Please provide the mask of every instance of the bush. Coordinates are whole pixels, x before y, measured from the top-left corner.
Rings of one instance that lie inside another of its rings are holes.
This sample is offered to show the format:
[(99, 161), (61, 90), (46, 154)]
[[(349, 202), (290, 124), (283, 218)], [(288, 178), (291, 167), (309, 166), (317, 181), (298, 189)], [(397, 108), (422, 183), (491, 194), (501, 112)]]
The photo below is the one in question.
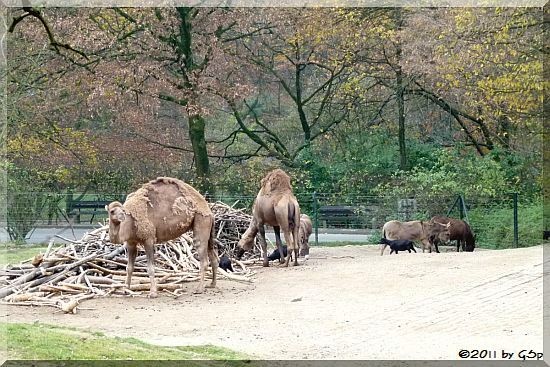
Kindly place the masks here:
[[(471, 209), (468, 213), (470, 222), (472, 229), (476, 236), (476, 245), (480, 247), (493, 248), (497, 249), (502, 248), (510, 248), (514, 247), (513, 217), (513, 207), (511, 206), (498, 208), (487, 206)], [(543, 219), (543, 210), (542, 199), (533, 203), (518, 205), (518, 247), (524, 247), (542, 244)]]
[(378, 186), (376, 192), (383, 195), (406, 197), (414, 197), (418, 196), (431, 197), (452, 196), (462, 194), (469, 196), (497, 197), (512, 190), (508, 184), (505, 173), (498, 163), (487, 157), (468, 156), (462, 157), (449, 151), (441, 150), (436, 160), (432, 165), (426, 164), (420, 165), (407, 172), (397, 171), (389, 182)]

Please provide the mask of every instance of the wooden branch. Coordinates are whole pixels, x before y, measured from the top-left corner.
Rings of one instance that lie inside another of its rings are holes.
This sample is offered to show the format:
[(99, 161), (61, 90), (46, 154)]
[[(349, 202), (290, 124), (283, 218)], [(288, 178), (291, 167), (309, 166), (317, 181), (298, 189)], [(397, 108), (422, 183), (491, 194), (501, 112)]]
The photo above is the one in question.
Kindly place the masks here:
[[(28, 306), (51, 306), (67, 313), (76, 313), (80, 301), (94, 297), (139, 296), (150, 290), (150, 279), (147, 273), (147, 267), (140, 261), (145, 261), (146, 257), (142, 250), (137, 258), (130, 290), (126, 285), (126, 275), (127, 258), (118, 256), (124, 252), (125, 247), (108, 242), (108, 226), (103, 226), (84, 235), (82, 239), (62, 246), (55, 250), (47, 249), (47, 255), (38, 268), (26, 264), (8, 265), (0, 274), (0, 297), (8, 304)], [(164, 291), (175, 297), (180, 297), (182, 283), (198, 281), (200, 263), (195, 257), (196, 253), (190, 233), (186, 233), (179, 238), (157, 246), (155, 262), (155, 276), (159, 290)], [(250, 225), (251, 217), (243, 211), (218, 202), (210, 205), (216, 217), (215, 223), (218, 243), (221, 252), (231, 256), (237, 249), (237, 244), (243, 232)], [(249, 267), (250, 262), (236, 261), (236, 273), (228, 273), (221, 269), (217, 273), (222, 277), (232, 281), (250, 283), (254, 274)], [(257, 257), (260, 251), (258, 242), (248, 256)], [(207, 278), (212, 278), (212, 271), (210, 267), (207, 271)]]

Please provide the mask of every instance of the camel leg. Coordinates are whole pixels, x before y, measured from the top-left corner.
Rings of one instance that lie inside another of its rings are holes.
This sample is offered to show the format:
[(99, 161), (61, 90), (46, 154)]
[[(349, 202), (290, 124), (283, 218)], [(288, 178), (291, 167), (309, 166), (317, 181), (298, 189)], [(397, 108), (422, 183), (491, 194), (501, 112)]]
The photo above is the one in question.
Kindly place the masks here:
[(200, 261), (199, 276), (199, 283), (197, 287), (194, 291), (194, 293), (199, 294), (204, 292), (205, 275), (208, 267), (208, 243), (210, 238), (211, 226), (211, 218), (200, 215), (196, 215), (194, 220), (193, 229), (193, 241)]
[[(291, 237), (291, 233), (289, 233), (288, 229), (284, 229), (283, 232), (287, 246), (287, 255), (285, 259), (284, 266), (288, 267), (293, 251), (295, 247), (293, 240)], [(297, 265), (297, 257), (295, 260)]]
[(150, 297), (153, 298), (157, 297), (157, 288), (155, 276), (154, 271), (154, 243), (149, 241), (144, 244), (147, 260), (147, 272), (149, 276), (151, 285), (150, 288)]
[[(287, 246), (287, 255), (284, 262), (284, 266), (287, 267), (288, 265), (294, 249), (296, 248), (296, 244), (293, 238), (288, 225), (288, 209), (286, 207), (281, 212), (281, 208), (276, 208), (275, 213), (278, 224), (284, 235), (285, 242)], [(281, 251), (281, 258), (283, 258), (283, 254)], [(297, 258), (296, 261), (297, 264)]]
[[(280, 255), (279, 262), (280, 263), (282, 264), (284, 261), (284, 254), (282, 241), (280, 235), (280, 228), (279, 226), (275, 226), (273, 227), (274, 231), (276, 240), (276, 245)], [(287, 245), (287, 249), (288, 251), (288, 247)]]
[(208, 237), (205, 241), (208, 245), (207, 244), (208, 257), (210, 261), (210, 265), (212, 269), (212, 280), (211, 284), (206, 287), (210, 288), (215, 288), (217, 280), (217, 274), (219, 262), (219, 259), (216, 245), (214, 241), (215, 234), (214, 231), (214, 220), (215, 219), (211, 218), (211, 230)]
[(300, 216), (299, 211), (297, 215), (297, 220), (298, 222), (294, 224), (294, 227), (292, 233), (293, 246), (295, 255), (294, 260), (294, 266), (299, 266), (298, 262), (299, 248), (299, 224), (300, 226), (299, 220)]
[(388, 244), (382, 244), (381, 247), (381, 256), (383, 256), (384, 251), (387, 245)]
[(137, 253), (137, 246), (128, 244), (126, 246), (128, 253), (128, 261), (126, 269), (127, 271), (127, 276), (126, 283), (129, 290), (130, 288), (132, 275), (133, 273), (135, 261)]
[(210, 248), (209, 246), (208, 251), (208, 255), (210, 262), (212, 270), (212, 281), (209, 286), (208, 284), (206, 287), (211, 288), (216, 288), (217, 279), (217, 275), (219, 262), (219, 258), (217, 252), (215, 248)]
[(203, 243), (200, 239), (194, 239), (194, 244), (195, 244), (200, 263), (199, 276), (199, 283), (197, 287), (194, 291), (195, 294), (199, 294), (204, 292), (205, 284), (204, 286), (205, 280), (205, 276), (206, 270), (208, 266), (208, 254), (207, 243)]
[(265, 228), (263, 224), (258, 224), (258, 228), (260, 236), (260, 242), (263, 259), (263, 266), (265, 267), (269, 267), (269, 261), (267, 255), (267, 246), (265, 234)]

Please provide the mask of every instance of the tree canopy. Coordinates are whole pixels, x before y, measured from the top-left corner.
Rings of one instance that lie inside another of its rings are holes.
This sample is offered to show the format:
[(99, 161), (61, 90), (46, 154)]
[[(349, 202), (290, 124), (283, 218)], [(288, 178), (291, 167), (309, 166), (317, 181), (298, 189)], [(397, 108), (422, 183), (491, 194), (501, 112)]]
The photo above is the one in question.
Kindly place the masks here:
[(269, 168), (280, 166), (292, 171), (299, 191), (317, 190), (362, 193), (387, 191), (401, 171), (411, 171), (410, 185), (434, 186), (437, 180), (459, 174), (449, 168), (450, 161), (467, 170), (469, 178), (444, 188), (466, 192), (482, 184), (488, 193), (512, 187), (533, 195), (541, 191), (543, 92), (543, 59), (549, 55), (544, 40), (546, 26), (542, 9), (530, 8), (165, 8), (9, 8), (7, 71), (8, 105), (8, 160), (14, 176), (31, 177), (38, 190), (123, 192), (157, 175), (173, 175), (195, 184), (204, 192), (254, 193), (258, 180)]

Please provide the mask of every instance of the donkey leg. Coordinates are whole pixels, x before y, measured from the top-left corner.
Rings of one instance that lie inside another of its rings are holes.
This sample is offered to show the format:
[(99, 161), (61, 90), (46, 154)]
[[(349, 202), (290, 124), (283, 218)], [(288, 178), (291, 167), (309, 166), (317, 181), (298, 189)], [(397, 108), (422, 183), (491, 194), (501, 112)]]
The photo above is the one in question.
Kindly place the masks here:
[(153, 298), (157, 297), (157, 288), (155, 276), (154, 271), (154, 243), (151, 241), (149, 241), (144, 244), (147, 260), (147, 272), (149, 276), (151, 285), (150, 288), (150, 297)]
[(432, 246), (430, 242), (426, 239), (424, 239), (420, 242), (422, 243), (423, 252), (424, 254), (426, 247), (428, 250), (430, 254), (432, 251)]

